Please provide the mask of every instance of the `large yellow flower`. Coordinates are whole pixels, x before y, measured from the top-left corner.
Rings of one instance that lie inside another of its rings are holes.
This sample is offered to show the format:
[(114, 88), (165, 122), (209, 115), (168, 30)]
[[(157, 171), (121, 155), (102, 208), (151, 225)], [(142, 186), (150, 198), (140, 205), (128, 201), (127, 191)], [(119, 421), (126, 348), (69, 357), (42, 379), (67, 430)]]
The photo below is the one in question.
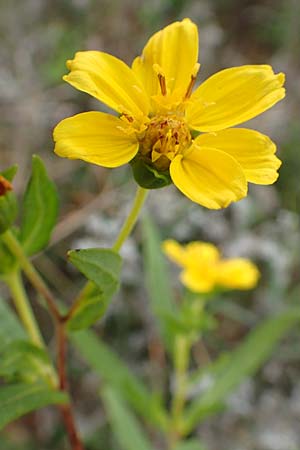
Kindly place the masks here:
[(259, 276), (259, 272), (256, 266), (250, 260), (243, 258), (222, 259), (218, 250), (214, 245), (209, 243), (196, 241), (183, 246), (173, 240), (168, 240), (163, 243), (163, 250), (170, 259), (183, 268), (180, 278), (183, 284), (189, 289), (194, 292), (201, 293), (208, 293), (212, 291), (216, 288), (235, 289), (250, 289), (256, 286)]
[(197, 88), (193, 90), (199, 68), (198, 59), (198, 33), (196, 25), (187, 19), (168, 26), (151, 37), (141, 55), (134, 60), (131, 68), (120, 60), (104, 52), (94, 51), (77, 52), (73, 60), (67, 62), (70, 73), (63, 78), (74, 87), (93, 96), (117, 112), (119, 117), (101, 112), (86, 112), (64, 120), (54, 129), (55, 151), (58, 155), (74, 159), (80, 159), (109, 168), (117, 167), (130, 162), (139, 185), (148, 188), (161, 186), (148, 181), (149, 172), (163, 185), (172, 181), (180, 191), (193, 201), (211, 209), (221, 208), (246, 196), (248, 182), (259, 184), (272, 184), (278, 177), (277, 170), (281, 163), (275, 155), (276, 146), (268, 137), (256, 131), (242, 128), (231, 128), (264, 112), (284, 97), (284, 73), (275, 74), (269, 65), (247, 65), (223, 70), (210, 77)]

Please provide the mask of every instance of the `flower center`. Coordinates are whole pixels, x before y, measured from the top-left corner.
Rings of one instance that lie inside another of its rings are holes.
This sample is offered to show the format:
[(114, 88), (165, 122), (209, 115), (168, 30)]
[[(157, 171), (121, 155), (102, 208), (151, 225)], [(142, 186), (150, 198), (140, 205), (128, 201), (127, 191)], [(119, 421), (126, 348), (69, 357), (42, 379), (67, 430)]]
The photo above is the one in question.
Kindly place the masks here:
[(181, 153), (190, 145), (192, 138), (189, 128), (183, 119), (175, 115), (153, 117), (147, 125), (147, 129), (140, 138), (140, 147), (139, 151), (141, 155), (159, 171), (164, 171), (168, 169), (171, 162), (177, 154)]

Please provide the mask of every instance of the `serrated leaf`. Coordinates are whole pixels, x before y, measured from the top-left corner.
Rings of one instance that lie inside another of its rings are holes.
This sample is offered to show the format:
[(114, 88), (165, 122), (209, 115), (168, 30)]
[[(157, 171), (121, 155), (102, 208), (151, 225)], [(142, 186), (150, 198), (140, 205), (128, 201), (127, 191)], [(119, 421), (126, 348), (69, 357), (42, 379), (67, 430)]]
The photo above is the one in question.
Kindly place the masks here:
[(119, 280), (122, 262), (120, 255), (112, 249), (84, 249), (70, 251), (68, 255), (70, 260), (77, 268), (90, 282), (87, 288), (74, 306), (72, 311), (72, 315), (68, 323), (69, 330), (77, 330), (87, 328), (101, 318), (105, 312), (112, 297), (117, 291), (119, 287)]
[(152, 447), (147, 437), (137, 419), (127, 406), (118, 393), (109, 387), (105, 387), (101, 392), (101, 396), (108, 414), (109, 419), (114, 435), (117, 439), (120, 446), (123, 450), (130, 450), (134, 449), (145, 450), (152, 450)]
[(48, 389), (42, 384), (27, 384), (23, 383), (21, 384), (17, 384), (0, 387), (0, 429), (12, 421), (31, 411), (44, 407), (51, 404), (57, 404), (66, 403), (68, 400), (68, 396), (64, 393)]
[(288, 331), (300, 321), (300, 309), (292, 308), (277, 316), (269, 319), (257, 326), (233, 352), (228, 355), (226, 359), (222, 358), (222, 362), (218, 367), (216, 372), (211, 381), (210, 386), (200, 397), (194, 400), (186, 411), (185, 420), (185, 431), (188, 433), (202, 420), (216, 410), (225, 400), (230, 392), (242, 382), (246, 377), (251, 375), (269, 358), (278, 342)]
[(169, 280), (170, 278), (167, 269), (166, 262), (161, 250), (161, 240), (158, 232), (154, 225), (148, 216), (144, 216), (142, 224), (144, 240), (144, 261), (146, 281), (146, 285), (151, 308), (158, 322), (159, 328), (165, 343), (170, 350), (172, 347), (172, 330), (169, 324), (168, 318), (176, 315), (175, 305)]
[(34, 155), (32, 159), (32, 174), (25, 193), (23, 201), (23, 211), (20, 234), (20, 239), (27, 254), (32, 255), (45, 248), (49, 241), (57, 219), (58, 209), (58, 197), (55, 185), (48, 176), (44, 165), (42, 161), (38, 156)]
[(107, 383), (119, 392), (133, 408), (149, 422), (163, 430), (167, 430), (167, 416), (162, 406), (154, 395), (148, 391), (144, 384), (136, 377), (122, 361), (118, 355), (114, 352), (90, 330), (84, 330), (71, 335), (71, 339), (84, 359), (99, 376)]

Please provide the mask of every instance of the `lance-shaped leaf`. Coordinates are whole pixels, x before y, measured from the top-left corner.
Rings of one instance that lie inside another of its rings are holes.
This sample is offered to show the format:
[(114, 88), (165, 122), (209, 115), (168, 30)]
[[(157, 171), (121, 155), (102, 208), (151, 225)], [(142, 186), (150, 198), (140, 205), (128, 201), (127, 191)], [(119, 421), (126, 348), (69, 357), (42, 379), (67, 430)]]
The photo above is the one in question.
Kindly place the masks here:
[(145, 450), (151, 450), (153, 449), (146, 435), (137, 419), (127, 406), (121, 396), (111, 388), (105, 387), (102, 392), (102, 398), (107, 411), (110, 423), (114, 433), (122, 450), (130, 450), (134, 449)]
[(55, 404), (66, 403), (68, 400), (68, 396), (63, 393), (49, 389), (41, 383), (33, 384), (20, 383), (22, 384), (16, 384), (0, 387), (0, 429), (10, 422), (18, 418), (27, 413), (51, 404)]
[(159, 233), (149, 216), (146, 216), (143, 220), (144, 250), (144, 260), (146, 283), (151, 309), (157, 320), (159, 328), (165, 343), (170, 350), (172, 347), (172, 341), (173, 337), (171, 328), (169, 323), (168, 318), (176, 313), (175, 304), (172, 293), (170, 282), (170, 278), (168, 272), (165, 258), (161, 250), (161, 240), (159, 236)]
[(23, 211), (21, 224), (20, 237), (22, 243), (25, 250), (28, 255), (32, 255), (45, 248), (49, 241), (57, 219), (58, 209), (58, 197), (55, 185), (48, 176), (44, 165), (42, 161), (38, 156), (34, 155), (32, 159), (32, 174), (27, 186), (23, 201)]
[(252, 375), (271, 355), (279, 341), (293, 326), (300, 322), (300, 308), (291, 307), (280, 314), (265, 321), (254, 328), (240, 345), (230, 354), (225, 359), (222, 355), (220, 362), (212, 365), (214, 370), (206, 372), (212, 377), (210, 386), (201, 396), (193, 401), (186, 411), (185, 420), (185, 433), (189, 433), (198, 423), (221, 407), (231, 391), (235, 388), (248, 376)]
[(196, 439), (192, 438), (194, 439), (190, 439), (183, 441), (176, 445), (174, 450), (205, 450), (205, 449), (201, 442), (200, 442)]
[(71, 317), (68, 323), (69, 330), (77, 330), (89, 327), (103, 316), (112, 297), (117, 291), (119, 287), (119, 280), (122, 261), (120, 255), (112, 249), (84, 249), (70, 251), (68, 255), (70, 260), (77, 268), (90, 282), (76, 302), (72, 309)]
[(96, 335), (92, 330), (83, 330), (82, 331), (72, 334), (71, 339), (83, 358), (88, 364), (101, 378), (104, 382), (120, 393), (120, 394), (131, 406), (139, 415), (143, 416), (146, 421), (166, 432), (168, 428), (168, 421), (167, 412), (164, 410), (161, 399), (157, 397), (156, 392), (149, 392), (144, 383), (138, 378), (112, 349), (100, 339)]

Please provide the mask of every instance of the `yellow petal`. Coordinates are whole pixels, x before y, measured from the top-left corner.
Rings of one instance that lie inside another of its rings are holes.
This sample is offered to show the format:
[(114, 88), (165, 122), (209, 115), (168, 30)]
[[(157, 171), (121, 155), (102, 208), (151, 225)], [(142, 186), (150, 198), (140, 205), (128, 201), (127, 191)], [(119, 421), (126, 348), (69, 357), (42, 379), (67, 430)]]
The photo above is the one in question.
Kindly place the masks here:
[(194, 292), (201, 293), (207, 293), (213, 290), (216, 284), (216, 271), (214, 267), (209, 267), (204, 268), (205, 270), (200, 267), (189, 267), (182, 272), (180, 276), (181, 282), (189, 289)]
[(265, 185), (274, 183), (278, 177), (277, 171), (282, 162), (275, 156), (276, 147), (270, 138), (256, 131), (239, 128), (233, 128), (213, 133), (206, 133), (197, 137), (195, 141), (200, 147), (209, 147), (221, 150), (231, 155), (234, 159), (238, 161), (244, 171), (247, 181), (258, 184), (263, 184)]
[(202, 205), (210, 209), (217, 209), (227, 207), (231, 202), (239, 200), (247, 195), (247, 183), (241, 166), (229, 155), (220, 151), (208, 148), (199, 148), (194, 144), (189, 150), (186, 155), (177, 155), (170, 165), (170, 175), (175, 185), (189, 198), (193, 201)]
[(159, 66), (162, 73), (166, 78), (168, 93), (178, 89), (184, 95), (187, 89), (191, 79), (191, 75), (194, 73), (198, 58), (198, 31), (196, 25), (188, 19), (184, 19), (183, 21), (174, 23), (155, 33), (150, 39), (143, 50), (142, 55), (134, 60), (132, 68), (142, 82), (150, 96), (160, 93), (157, 72), (153, 69), (153, 65)]
[(191, 242), (185, 246), (185, 250), (186, 254), (184, 263), (185, 269), (181, 274), (181, 280), (186, 287), (195, 292), (203, 293), (211, 291), (215, 287), (217, 274), (217, 266), (220, 256), (218, 249), (213, 244), (199, 241)]
[(218, 279), (218, 284), (221, 286), (234, 289), (250, 289), (256, 286), (260, 275), (257, 267), (249, 260), (241, 258), (236, 258), (223, 261), (219, 264)]
[(267, 65), (245, 65), (247, 66), (236, 67), (223, 70), (208, 78), (204, 83), (200, 85), (192, 95), (190, 103), (187, 105), (186, 114), (189, 125), (193, 128), (200, 131), (216, 131), (236, 125), (246, 121), (262, 113), (271, 107), (285, 96), (285, 91), (283, 87), (285, 76), (281, 73), (275, 75), (271, 67)]
[(204, 264), (208, 265), (209, 264), (215, 264), (218, 260), (220, 256), (219, 252), (216, 246), (210, 243), (203, 242), (199, 241), (194, 241), (196, 242), (191, 242), (186, 245), (185, 248), (186, 255), (185, 260), (185, 264), (188, 265), (198, 264), (199, 265)]
[(72, 159), (79, 159), (102, 166), (111, 168), (120, 166), (128, 162), (134, 157), (138, 150), (138, 143), (134, 133), (130, 125), (118, 118), (101, 112), (85, 112), (63, 120), (58, 124), (54, 130), (55, 152), (60, 156)]
[(121, 60), (103, 52), (95, 51), (76, 52), (75, 58), (67, 62), (70, 73), (62, 78), (79, 90), (86, 92), (120, 113), (126, 113), (138, 118), (142, 115), (147, 115), (149, 110), (149, 100), (140, 82), (132, 70)]
[(163, 242), (162, 247), (162, 248), (164, 252), (170, 260), (181, 266), (185, 265), (185, 260), (186, 252), (183, 246), (182, 246), (177, 242), (174, 240), (167, 240)]

